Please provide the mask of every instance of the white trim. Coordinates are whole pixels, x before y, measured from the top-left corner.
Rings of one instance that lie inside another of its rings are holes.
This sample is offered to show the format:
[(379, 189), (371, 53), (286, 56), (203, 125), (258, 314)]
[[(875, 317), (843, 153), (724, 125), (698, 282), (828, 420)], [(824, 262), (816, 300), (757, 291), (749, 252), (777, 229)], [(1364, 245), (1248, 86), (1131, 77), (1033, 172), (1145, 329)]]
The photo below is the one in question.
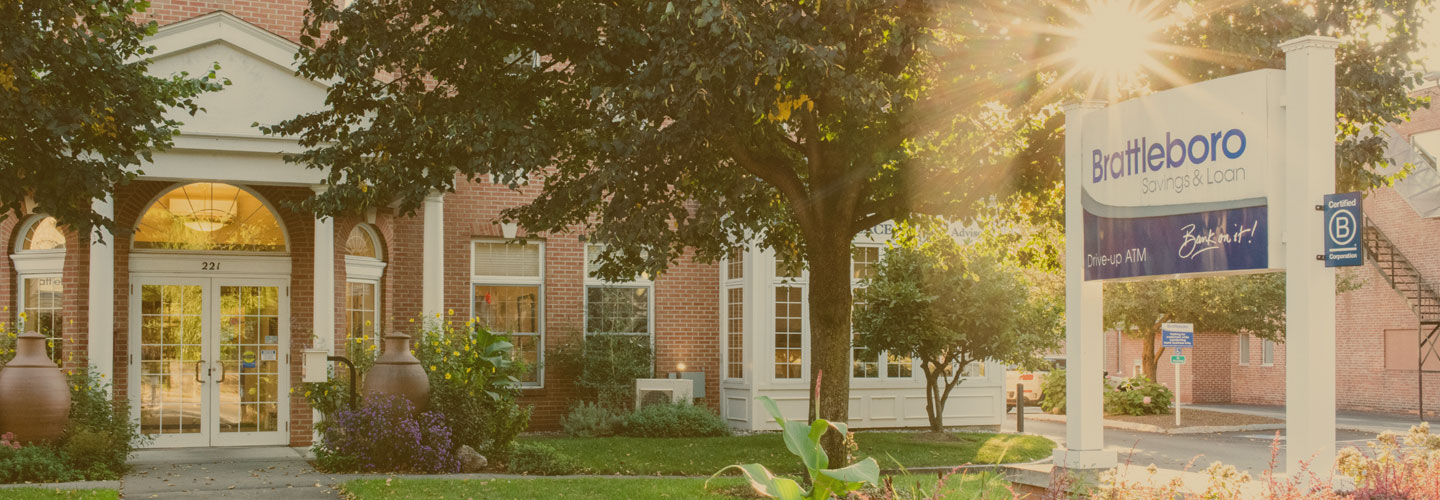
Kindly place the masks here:
[(225, 276), (290, 277), (292, 258), (288, 255), (258, 255), (230, 254), (218, 252), (206, 253), (141, 252), (137, 251), (130, 254), (129, 270), (130, 274), (147, 274), (177, 276)]
[[(430, 193), (423, 202), (422, 277), (422, 316), (428, 319), (444, 312), (444, 201), (442, 193)], [(470, 266), (473, 272), (473, 242), (472, 245)]]
[[(297, 72), (299, 62), (295, 57), (301, 46), (260, 28), (224, 11), (217, 11), (212, 13), (163, 26), (152, 36), (144, 40), (156, 49), (146, 58), (154, 60), (214, 43), (224, 43), (256, 57), (288, 72)], [(320, 88), (329, 88), (327, 83), (308, 80)]]
[(49, 250), (43, 251), (26, 251), (22, 253), (14, 253), (9, 256), (17, 274), (58, 273), (63, 271), (65, 251)]
[(63, 255), (68, 244), (62, 241), (62, 247), (53, 249), (23, 249), (27, 234), (34, 226), (40, 222), (52, 218), (44, 214), (33, 214), (25, 218), (25, 220), (12, 234), (17, 236), (14, 242), (12, 253), (57, 253)]
[[(102, 375), (104, 381), (114, 381), (115, 332), (115, 239), (112, 232), (102, 226), (93, 229), (89, 251), (88, 309), (87, 326), (87, 363)], [(105, 217), (114, 219), (114, 202), (113, 194), (92, 202), (92, 210)], [(107, 384), (107, 393), (112, 388)]]
[[(314, 347), (327, 349), (332, 356), (336, 354), (335, 338), (337, 334), (336, 310), (335, 249), (335, 218), (317, 216), (314, 220), (313, 234), (314, 238), (313, 249), (313, 312), (313, 333), (317, 339)], [(318, 194), (324, 192), (324, 186), (319, 186), (313, 189)]]
[(351, 255), (344, 255), (346, 270), (347, 281), (374, 281), (378, 282), (383, 276), (384, 271), (387, 267), (387, 263), (383, 261), (367, 257), (359, 257)]

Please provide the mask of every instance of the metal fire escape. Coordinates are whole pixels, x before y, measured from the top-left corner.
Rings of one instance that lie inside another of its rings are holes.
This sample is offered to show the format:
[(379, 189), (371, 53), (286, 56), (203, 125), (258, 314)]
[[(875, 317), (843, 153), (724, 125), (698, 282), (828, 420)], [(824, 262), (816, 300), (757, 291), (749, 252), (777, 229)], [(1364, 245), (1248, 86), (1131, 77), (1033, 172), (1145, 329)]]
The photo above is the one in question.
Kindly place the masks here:
[(1440, 350), (1436, 350), (1440, 342), (1440, 295), (1432, 285), (1424, 280), (1420, 273), (1414, 266), (1370, 219), (1366, 216), (1364, 226), (1364, 240), (1367, 254), (1380, 273), (1392, 287), (1405, 298), (1418, 318), (1419, 347), (1417, 354), (1418, 411), (1420, 418), (1424, 420), (1423, 374), (1428, 372), (1435, 373), (1440, 370), (1425, 370), (1426, 362), (1432, 358), (1440, 359)]

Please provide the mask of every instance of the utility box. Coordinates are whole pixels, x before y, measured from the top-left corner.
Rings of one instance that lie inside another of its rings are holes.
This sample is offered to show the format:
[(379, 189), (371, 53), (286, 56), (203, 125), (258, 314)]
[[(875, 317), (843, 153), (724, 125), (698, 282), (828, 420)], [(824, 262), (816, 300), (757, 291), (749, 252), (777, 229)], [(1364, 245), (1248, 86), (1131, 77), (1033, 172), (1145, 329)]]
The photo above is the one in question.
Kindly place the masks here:
[(683, 371), (681, 372), (670, 372), (667, 376), (671, 379), (683, 379), (692, 381), (694, 385), (692, 393), (695, 399), (700, 399), (705, 397), (705, 372), (701, 371)]
[(693, 383), (686, 379), (636, 379), (635, 384), (636, 390), (635, 407), (640, 408), (650, 404), (663, 403), (690, 402), (693, 397)]

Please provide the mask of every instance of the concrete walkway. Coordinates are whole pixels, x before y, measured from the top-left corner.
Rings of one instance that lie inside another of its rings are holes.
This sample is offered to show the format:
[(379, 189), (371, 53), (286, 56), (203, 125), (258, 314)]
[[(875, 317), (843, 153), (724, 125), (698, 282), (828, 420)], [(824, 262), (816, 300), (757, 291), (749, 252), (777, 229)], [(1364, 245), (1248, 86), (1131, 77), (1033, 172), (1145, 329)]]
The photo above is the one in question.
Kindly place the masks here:
[[(1341, 410), (1337, 410), (1336, 425), (1338, 430), (1346, 430), (1378, 434), (1386, 431), (1402, 434), (1408, 432), (1411, 427), (1420, 423), (1419, 417), (1413, 416)], [(1238, 405), (1232, 404), (1186, 404), (1183, 408), (1204, 410), (1262, 416), (1285, 420), (1285, 406)], [(1440, 432), (1440, 420), (1429, 419), (1433, 432)]]
[(335, 486), (343, 479), (315, 471), (305, 460), (305, 450), (285, 447), (246, 447), (240, 448), (155, 449), (138, 451), (130, 462), (133, 469), (121, 481), (121, 493), (128, 499), (202, 498), (288, 500), (333, 499), (339, 496)]

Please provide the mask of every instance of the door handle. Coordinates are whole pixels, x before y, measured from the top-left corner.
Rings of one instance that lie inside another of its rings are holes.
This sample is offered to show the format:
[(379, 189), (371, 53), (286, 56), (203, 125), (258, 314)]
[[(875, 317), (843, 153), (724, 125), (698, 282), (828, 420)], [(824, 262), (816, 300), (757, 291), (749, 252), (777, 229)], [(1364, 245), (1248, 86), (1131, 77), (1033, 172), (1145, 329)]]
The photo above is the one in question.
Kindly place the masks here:
[(226, 369), (223, 362), (219, 363), (220, 367), (220, 376), (217, 382), (222, 384), (225, 380), (226, 376)]
[(196, 381), (201, 383), (205, 382), (200, 378), (201, 365), (205, 363), (204, 359), (195, 362), (195, 377)]

